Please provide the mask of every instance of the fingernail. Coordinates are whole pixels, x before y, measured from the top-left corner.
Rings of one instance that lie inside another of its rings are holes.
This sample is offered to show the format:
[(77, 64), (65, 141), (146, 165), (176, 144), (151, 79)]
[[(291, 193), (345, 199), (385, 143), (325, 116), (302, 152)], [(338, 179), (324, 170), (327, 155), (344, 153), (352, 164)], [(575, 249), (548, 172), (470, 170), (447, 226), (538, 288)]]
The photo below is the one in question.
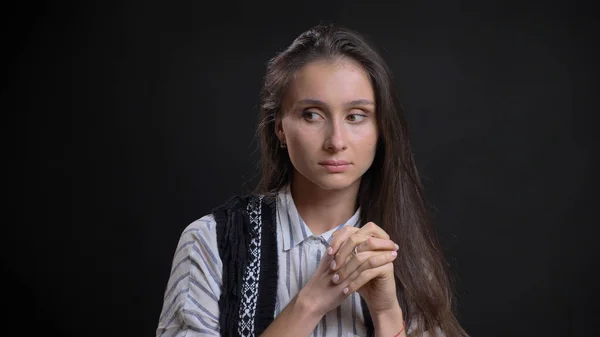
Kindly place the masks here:
[(327, 251), (329, 255), (332, 255), (333, 251), (333, 248), (331, 247), (329, 247)]
[(331, 262), (330, 267), (332, 270), (335, 270), (336, 266), (336, 264), (335, 260)]
[(346, 288), (343, 289), (343, 293), (346, 294), (347, 294), (349, 290), (347, 286)]
[(395, 244), (396, 250), (400, 249), (399, 248), (399, 245), (397, 244)]
[(397, 252), (396, 251), (392, 251), (391, 254), (393, 257), (397, 256)]
[(337, 273), (333, 275), (332, 281), (335, 283), (337, 283), (339, 279), (339, 275)]

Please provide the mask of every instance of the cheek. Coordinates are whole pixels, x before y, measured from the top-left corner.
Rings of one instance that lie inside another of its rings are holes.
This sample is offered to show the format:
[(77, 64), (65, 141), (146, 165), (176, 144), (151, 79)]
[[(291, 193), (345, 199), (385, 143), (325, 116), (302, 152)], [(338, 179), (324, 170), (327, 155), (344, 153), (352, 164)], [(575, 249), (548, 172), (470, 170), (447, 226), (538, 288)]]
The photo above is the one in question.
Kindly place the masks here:
[(289, 121), (283, 124), (286, 140), (289, 146), (294, 148), (300, 151), (304, 148), (308, 148), (320, 139), (320, 133), (321, 126), (315, 125), (304, 124), (293, 121)]
[(377, 145), (378, 135), (377, 128), (373, 126), (369, 126), (371, 127), (359, 128), (352, 130), (352, 134), (356, 144), (364, 151), (374, 151)]
[(316, 137), (311, 136), (311, 135), (301, 131), (298, 131), (292, 135), (289, 139), (288, 144), (288, 151), (291, 157), (292, 155), (296, 161), (303, 161), (308, 159), (313, 156), (314, 156), (315, 148), (318, 144), (317, 143)]

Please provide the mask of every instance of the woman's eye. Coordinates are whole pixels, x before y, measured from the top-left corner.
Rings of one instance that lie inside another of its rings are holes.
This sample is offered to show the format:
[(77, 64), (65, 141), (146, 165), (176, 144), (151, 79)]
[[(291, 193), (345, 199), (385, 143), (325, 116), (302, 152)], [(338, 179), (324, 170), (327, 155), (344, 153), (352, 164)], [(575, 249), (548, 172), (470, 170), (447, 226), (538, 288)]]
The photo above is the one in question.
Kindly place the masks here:
[(348, 116), (348, 120), (351, 122), (359, 122), (365, 119), (367, 116), (363, 114), (352, 114)]
[(318, 113), (310, 111), (304, 111), (303, 114), (304, 119), (308, 120), (309, 121), (315, 121), (319, 119), (320, 119), (320, 115)]

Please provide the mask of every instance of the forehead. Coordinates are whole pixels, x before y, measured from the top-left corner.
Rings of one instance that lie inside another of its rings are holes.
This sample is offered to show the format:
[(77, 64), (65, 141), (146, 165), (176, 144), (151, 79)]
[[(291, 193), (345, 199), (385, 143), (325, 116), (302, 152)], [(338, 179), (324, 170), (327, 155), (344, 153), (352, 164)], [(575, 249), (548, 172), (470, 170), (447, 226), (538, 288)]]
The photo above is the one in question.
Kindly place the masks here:
[(288, 104), (292, 104), (297, 101), (307, 99), (313, 99), (323, 101), (333, 105), (361, 99), (374, 101), (374, 93), (370, 78), (366, 71), (355, 61), (345, 58), (339, 58), (334, 60), (320, 60), (309, 63), (297, 71), (291, 81), (286, 91), (284, 101)]

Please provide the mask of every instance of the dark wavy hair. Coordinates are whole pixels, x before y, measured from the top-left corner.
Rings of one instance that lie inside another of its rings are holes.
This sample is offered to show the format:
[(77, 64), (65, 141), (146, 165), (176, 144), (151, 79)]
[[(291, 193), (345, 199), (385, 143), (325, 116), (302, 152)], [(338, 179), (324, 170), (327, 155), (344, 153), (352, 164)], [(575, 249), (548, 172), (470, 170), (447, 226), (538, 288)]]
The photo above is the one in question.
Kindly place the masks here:
[(379, 136), (374, 162), (362, 178), (358, 196), (358, 204), (361, 209), (361, 220), (363, 224), (372, 221), (382, 227), (400, 247), (394, 265), (398, 295), (407, 326), (416, 321), (417, 327), (414, 333), (419, 336), (426, 330), (438, 327), (448, 336), (468, 336), (455, 317), (452, 302), (453, 294), (449, 269), (434, 231), (429, 221), (428, 208), (409, 142), (409, 134), (402, 106), (399, 102), (389, 67), (370, 42), (357, 32), (330, 24), (321, 24), (301, 34), (283, 51), (269, 61), (261, 93), (260, 114), (261, 122), (258, 129), (260, 141), (262, 177), (256, 191), (260, 193), (275, 193), (291, 182), (293, 168), (287, 152), (280, 148), (275, 125), (282, 120), (282, 99), (292, 77), (300, 68), (313, 61), (326, 59), (349, 58), (359, 63), (369, 75), (375, 93), (376, 113)]

